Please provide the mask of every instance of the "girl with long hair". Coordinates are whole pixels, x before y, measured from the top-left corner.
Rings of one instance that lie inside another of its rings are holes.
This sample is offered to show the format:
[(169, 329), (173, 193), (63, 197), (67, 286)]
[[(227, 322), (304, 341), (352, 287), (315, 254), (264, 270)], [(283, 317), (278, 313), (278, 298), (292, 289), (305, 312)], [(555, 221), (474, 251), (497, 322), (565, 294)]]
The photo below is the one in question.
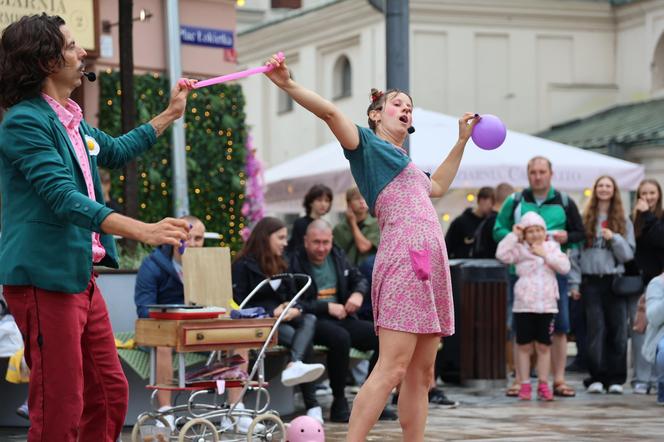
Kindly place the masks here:
[[(287, 230), (285, 224), (277, 218), (265, 217), (256, 224), (244, 246), (238, 254), (232, 266), (233, 298), (239, 305), (255, 287), (265, 279), (286, 271), (287, 264), (283, 257), (283, 252), (287, 242)], [(322, 364), (310, 364), (302, 362), (310, 357), (313, 349), (316, 315), (303, 313), (302, 305), (298, 303), (288, 310), (278, 329), (278, 344), (290, 349), (289, 361), (281, 376), (282, 383), (287, 386), (302, 384), (302, 391), (308, 415), (322, 422), (322, 411), (316, 399), (315, 388), (312, 382), (322, 375), (325, 368)], [(277, 317), (284, 311), (296, 290), (294, 282), (286, 278), (271, 281), (252, 297), (247, 307), (263, 307), (270, 316)]]
[(604, 175), (599, 177), (594, 184), (591, 197), (582, 213), (586, 238), (580, 253), (579, 261), (582, 278), (580, 290), (575, 294), (581, 297), (586, 315), (587, 332), (586, 343), (586, 355), (590, 377), (583, 381), (589, 393), (601, 393), (607, 391), (613, 394), (622, 394), (627, 372), (627, 298), (613, 293), (612, 288), (613, 279), (625, 271), (624, 264), (633, 259), (635, 244), (633, 225), (625, 214), (618, 186), (612, 177)]
[[(658, 181), (653, 179), (643, 179), (637, 189), (633, 217), (635, 229), (636, 242), (635, 261), (643, 277), (644, 287), (664, 270), (664, 216), (662, 198), (662, 188)], [(634, 369), (634, 376), (632, 382), (633, 392), (639, 394), (648, 394), (656, 380), (653, 371), (653, 365), (643, 358), (641, 350), (644, 342), (644, 330), (636, 326), (631, 332), (632, 346), (632, 362)], [(629, 316), (633, 324), (637, 325), (641, 321), (637, 321), (637, 315), (643, 315), (645, 300), (635, 297), (629, 301)]]

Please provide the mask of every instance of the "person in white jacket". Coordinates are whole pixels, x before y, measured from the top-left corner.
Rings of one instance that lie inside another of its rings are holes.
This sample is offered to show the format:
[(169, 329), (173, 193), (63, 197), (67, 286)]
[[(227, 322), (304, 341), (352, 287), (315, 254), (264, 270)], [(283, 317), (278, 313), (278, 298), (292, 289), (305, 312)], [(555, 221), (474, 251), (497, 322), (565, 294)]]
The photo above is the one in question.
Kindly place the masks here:
[(646, 314), (648, 322), (644, 344), (642, 350), (643, 357), (650, 363), (655, 363), (657, 378), (657, 404), (664, 406), (664, 272), (651, 280), (647, 287), (646, 294)]
[(537, 352), (538, 400), (553, 401), (553, 395), (548, 385), (551, 360), (550, 350), (554, 316), (558, 311), (557, 307), (558, 291), (556, 273), (565, 274), (570, 271), (570, 262), (566, 254), (562, 252), (558, 243), (552, 240), (547, 240), (545, 220), (535, 212), (528, 212), (506, 237), (498, 244), (496, 259), (508, 264), (515, 264), (518, 278), (514, 288), (515, 297), (513, 309), (518, 349), (517, 356), (518, 371), (522, 376), (519, 396), (520, 400), (530, 400), (532, 393), (529, 376), (530, 370), (530, 359), (534, 346)]

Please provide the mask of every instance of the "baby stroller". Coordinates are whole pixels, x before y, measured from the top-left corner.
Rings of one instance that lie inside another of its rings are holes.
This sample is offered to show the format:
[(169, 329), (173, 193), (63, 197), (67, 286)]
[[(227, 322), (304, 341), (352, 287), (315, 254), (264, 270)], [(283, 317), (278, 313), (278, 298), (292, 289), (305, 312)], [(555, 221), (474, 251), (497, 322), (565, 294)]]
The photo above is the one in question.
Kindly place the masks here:
[[(246, 380), (227, 380), (222, 383), (225, 388), (242, 388), (240, 396), (241, 402), (247, 392), (255, 392), (254, 408), (238, 409), (235, 404), (229, 404), (220, 400), (220, 385), (218, 381), (200, 381), (188, 383), (184, 381), (184, 359), (180, 355), (180, 381), (178, 386), (154, 385), (154, 369), (151, 373), (150, 385), (146, 388), (154, 390), (151, 397), (153, 410), (139, 414), (132, 432), (132, 442), (173, 442), (262, 441), (284, 441), (286, 433), (284, 424), (275, 410), (269, 410), (270, 398), (265, 379), (265, 369), (264, 365), (265, 353), (272, 343), (278, 328), (287, 312), (307, 290), (312, 283), (309, 275), (283, 273), (264, 280), (254, 288), (238, 308), (243, 309), (252, 298), (263, 286), (271, 281), (291, 278), (304, 283), (272, 326), (263, 344), (258, 351), (252, 368)], [(159, 412), (156, 399), (158, 390), (166, 390), (189, 394), (186, 404), (178, 405)], [(245, 416), (251, 417), (252, 421), (246, 434), (236, 432), (236, 420)], [(209, 366), (215, 358), (217, 352), (213, 352), (205, 365)], [(155, 350), (151, 348), (151, 364), (155, 366)], [(165, 416), (172, 416), (174, 424), (173, 430)]]

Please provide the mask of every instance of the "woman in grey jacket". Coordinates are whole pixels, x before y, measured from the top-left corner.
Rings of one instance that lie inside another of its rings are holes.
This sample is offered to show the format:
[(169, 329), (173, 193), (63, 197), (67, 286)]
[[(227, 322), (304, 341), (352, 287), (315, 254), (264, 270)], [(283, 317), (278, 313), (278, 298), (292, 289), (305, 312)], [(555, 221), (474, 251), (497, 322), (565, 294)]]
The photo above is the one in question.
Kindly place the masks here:
[(664, 406), (664, 272), (660, 275), (652, 279), (648, 285), (646, 292), (646, 313), (648, 321), (648, 326), (642, 351), (643, 357), (649, 362), (655, 364), (657, 375), (657, 403)]
[(583, 213), (586, 240), (581, 249), (579, 259), (579, 265), (582, 278), (580, 294), (586, 312), (587, 332), (586, 350), (590, 377), (583, 381), (589, 393), (602, 393), (606, 391), (615, 394), (622, 394), (627, 372), (627, 298), (612, 293), (612, 283), (615, 276), (624, 272), (624, 263), (633, 259), (635, 246), (634, 230), (631, 222), (625, 214), (617, 184), (611, 176), (601, 176), (594, 183), (592, 195)]

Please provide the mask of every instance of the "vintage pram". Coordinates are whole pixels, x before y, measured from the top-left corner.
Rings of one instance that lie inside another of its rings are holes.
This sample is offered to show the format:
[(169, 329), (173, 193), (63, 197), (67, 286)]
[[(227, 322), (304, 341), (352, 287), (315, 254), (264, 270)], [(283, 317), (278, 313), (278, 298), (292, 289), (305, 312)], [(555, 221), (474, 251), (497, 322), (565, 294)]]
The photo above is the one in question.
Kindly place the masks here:
[[(150, 347), (150, 385), (146, 387), (153, 390), (151, 401), (153, 409), (139, 415), (132, 432), (132, 442), (158, 442), (167, 441), (190, 442), (231, 441), (284, 441), (286, 432), (284, 424), (275, 410), (269, 410), (270, 398), (265, 377), (265, 355), (269, 347), (275, 345), (277, 330), (288, 309), (294, 305), (311, 284), (311, 279), (308, 275), (283, 273), (266, 279), (254, 288), (238, 308), (243, 309), (255, 294), (270, 281), (294, 278), (301, 287), (278, 318), (263, 319), (162, 321), (147, 319), (137, 321), (136, 340), (137, 344)], [(240, 409), (222, 400), (217, 381), (186, 382), (184, 352), (203, 348), (213, 351), (207, 361), (208, 366), (219, 356), (219, 350), (232, 348), (233, 343), (215, 342), (215, 325), (221, 321), (249, 325), (256, 336), (268, 331), (264, 336), (260, 336), (261, 346), (254, 346), (257, 353), (247, 380), (224, 380), (224, 388), (242, 388), (240, 397), (247, 408)], [(178, 385), (155, 385), (156, 369), (156, 344), (162, 340), (165, 335), (173, 338), (169, 343), (176, 351), (179, 363)], [(189, 395), (186, 404), (178, 405), (161, 412), (157, 411), (156, 398), (158, 390), (168, 390)], [(253, 419), (246, 434), (236, 432), (236, 420), (243, 416), (248, 416)], [(256, 398), (248, 403), (244, 399), (246, 392), (253, 392)], [(173, 415), (175, 428), (171, 430), (166, 415)], [(205, 343), (200, 346), (198, 341)]]

